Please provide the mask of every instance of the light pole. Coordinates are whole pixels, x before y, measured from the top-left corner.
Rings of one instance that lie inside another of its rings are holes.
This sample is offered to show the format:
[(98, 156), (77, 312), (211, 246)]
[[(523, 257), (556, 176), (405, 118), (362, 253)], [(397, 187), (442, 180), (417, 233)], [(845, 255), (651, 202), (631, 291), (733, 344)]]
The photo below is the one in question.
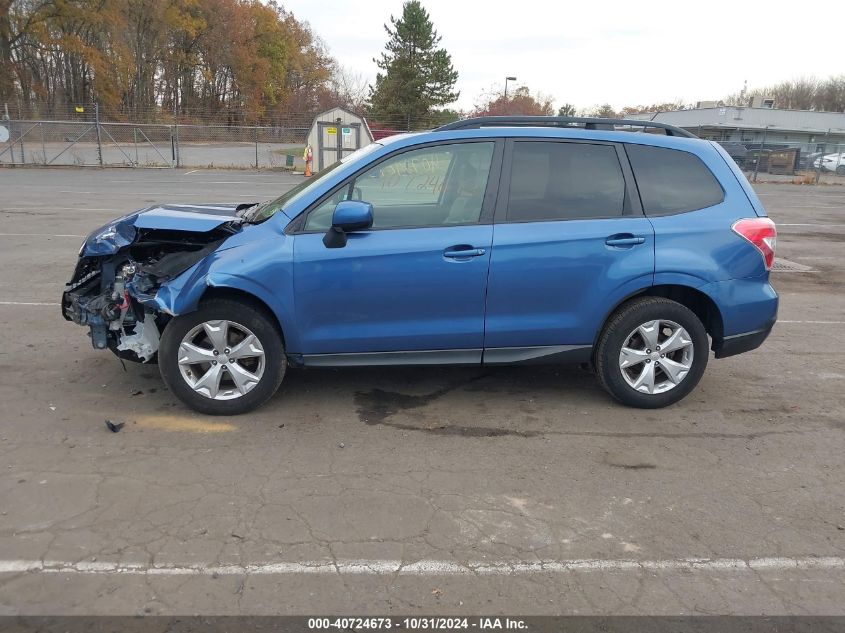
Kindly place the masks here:
[(507, 102), (507, 92), (508, 82), (511, 81), (516, 81), (517, 79), (516, 77), (512, 76), (508, 76), (505, 78), (504, 97), (505, 102)]
[[(760, 162), (761, 162), (765, 144), (769, 125), (765, 125), (763, 132), (763, 135), (759, 151), (758, 149), (757, 159), (755, 162), (755, 167), (752, 182), (757, 182), (758, 171)], [(767, 162), (767, 171), (768, 169), (768, 160)]]

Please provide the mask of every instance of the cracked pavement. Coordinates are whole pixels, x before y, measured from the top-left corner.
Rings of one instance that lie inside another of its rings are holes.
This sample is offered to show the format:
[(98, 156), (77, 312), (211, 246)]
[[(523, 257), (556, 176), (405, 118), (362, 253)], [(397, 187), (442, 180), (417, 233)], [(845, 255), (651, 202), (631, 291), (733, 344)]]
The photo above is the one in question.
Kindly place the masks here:
[[(294, 177), (274, 173), (93, 170), (0, 170), (0, 317), (6, 326), (0, 357), (0, 561), (53, 561), (103, 567), (103, 572), (11, 571), (0, 573), (0, 614), (238, 614), (310, 613), (845, 614), (845, 567), (625, 568), (618, 561), (845, 557), (845, 370), (840, 362), (845, 334), (845, 187), (760, 186), (763, 202), (776, 222), (816, 226), (780, 226), (779, 256), (814, 267), (815, 272), (773, 274), (782, 299), (779, 324), (761, 350), (711, 363), (697, 390), (674, 408), (652, 411), (625, 409), (610, 400), (587, 371), (565, 367), (290, 370), (276, 396), (258, 412), (231, 418), (209, 418), (186, 410), (166, 391), (155, 366), (121, 365), (111, 354), (93, 351), (83, 329), (62, 319), (57, 306), (8, 304), (57, 302), (74, 263), (81, 236), (111, 218), (151, 202), (266, 199), (297, 182)], [(536, 564), (551, 561), (592, 561), (596, 564), (566, 571), (451, 573), (445, 564)], [(405, 573), (382, 562), (443, 562), (433, 573)], [(290, 571), (300, 563), (335, 566), (335, 571), (308, 574)], [(280, 573), (249, 573), (250, 566), (276, 564)], [(104, 419), (127, 423), (119, 434), (108, 432)], [(230, 566), (245, 573), (187, 573)], [(136, 568), (140, 573), (108, 572), (112, 565)], [(142, 573), (163, 566), (181, 573)], [(366, 568), (359, 573), (349, 568), (350, 560)]]

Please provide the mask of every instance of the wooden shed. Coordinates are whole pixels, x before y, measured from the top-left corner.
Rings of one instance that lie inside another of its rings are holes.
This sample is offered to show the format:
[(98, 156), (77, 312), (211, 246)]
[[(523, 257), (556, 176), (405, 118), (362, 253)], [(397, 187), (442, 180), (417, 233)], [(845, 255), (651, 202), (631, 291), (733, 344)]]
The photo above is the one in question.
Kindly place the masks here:
[(308, 133), (307, 144), (311, 146), (313, 152), (314, 168), (317, 172), (340, 160), (347, 154), (372, 143), (374, 139), (365, 119), (341, 107), (337, 107), (317, 115)]

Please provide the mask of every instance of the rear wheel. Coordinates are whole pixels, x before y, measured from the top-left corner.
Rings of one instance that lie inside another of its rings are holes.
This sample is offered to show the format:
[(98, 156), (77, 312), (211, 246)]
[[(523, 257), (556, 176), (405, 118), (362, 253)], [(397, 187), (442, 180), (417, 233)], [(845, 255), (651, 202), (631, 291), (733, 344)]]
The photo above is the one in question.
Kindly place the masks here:
[(836, 169), (836, 174), (839, 175), (845, 175), (845, 165), (839, 165)]
[(281, 382), (286, 368), (286, 361), (280, 334), (268, 315), (253, 306), (227, 299), (215, 299), (204, 303), (197, 311), (176, 318), (169, 323), (162, 336), (159, 351), (159, 365), (162, 376), (170, 389), (181, 401), (199, 412), (214, 415), (234, 415), (247, 412), (259, 406), (272, 396)]
[(687, 395), (698, 383), (705, 370), (709, 354), (708, 338), (704, 326), (695, 314), (683, 305), (665, 298), (649, 297), (633, 300), (623, 305), (609, 320), (600, 337), (596, 352), (596, 368), (603, 387), (616, 399), (626, 405), (641, 408), (659, 408), (675, 403)]

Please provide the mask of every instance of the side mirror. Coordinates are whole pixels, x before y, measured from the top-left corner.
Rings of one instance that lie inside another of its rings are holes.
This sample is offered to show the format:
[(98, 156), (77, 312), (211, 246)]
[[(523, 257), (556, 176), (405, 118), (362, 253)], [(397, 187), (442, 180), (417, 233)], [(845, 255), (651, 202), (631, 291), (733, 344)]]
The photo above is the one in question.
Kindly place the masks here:
[(332, 226), (323, 238), (324, 245), (328, 248), (343, 248), (347, 242), (347, 233), (370, 228), (373, 222), (373, 209), (370, 203), (360, 201), (348, 200), (338, 203), (334, 210), (332, 220)]

